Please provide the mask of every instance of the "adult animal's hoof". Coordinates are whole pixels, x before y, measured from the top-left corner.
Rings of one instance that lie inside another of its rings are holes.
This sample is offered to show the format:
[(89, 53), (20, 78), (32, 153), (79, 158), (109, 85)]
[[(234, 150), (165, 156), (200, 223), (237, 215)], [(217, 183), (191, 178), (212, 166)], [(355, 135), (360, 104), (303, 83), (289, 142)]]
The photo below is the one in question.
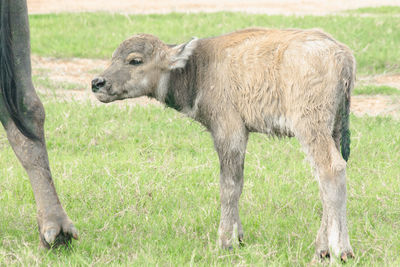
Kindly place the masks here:
[(66, 214), (59, 216), (53, 216), (48, 218), (42, 222), (38, 219), (40, 239), (40, 243), (41, 247), (49, 249), (64, 245), (68, 246), (71, 242), (72, 238), (77, 240), (79, 238), (77, 230), (71, 221)]

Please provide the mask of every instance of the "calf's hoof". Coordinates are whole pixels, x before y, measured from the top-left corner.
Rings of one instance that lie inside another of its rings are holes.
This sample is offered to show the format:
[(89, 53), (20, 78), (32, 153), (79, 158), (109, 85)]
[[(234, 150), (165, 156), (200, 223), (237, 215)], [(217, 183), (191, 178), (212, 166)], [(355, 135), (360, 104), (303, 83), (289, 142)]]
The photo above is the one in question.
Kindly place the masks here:
[(351, 258), (355, 258), (355, 255), (352, 250), (344, 252), (341, 253), (341, 257), (340, 257), (342, 262), (347, 262), (347, 260)]
[(325, 259), (330, 258), (330, 254), (329, 250), (323, 250), (318, 253), (320, 255), (318, 255), (320, 259), (324, 260)]
[(233, 250), (233, 246), (238, 247), (240, 248), (245, 246), (244, 240), (243, 238), (243, 234), (239, 234), (237, 237), (234, 235), (231, 236), (231, 238), (227, 238), (226, 234), (225, 236), (220, 235), (219, 238), (219, 246), (223, 249), (229, 250)]
[(65, 213), (61, 215), (46, 216), (48, 218), (42, 220), (38, 218), (38, 222), (40, 239), (40, 243), (41, 247), (49, 249), (64, 245), (68, 246), (71, 242), (71, 238), (78, 239), (78, 232), (72, 222)]
[[(313, 263), (323, 262), (324, 261), (328, 259), (329, 260), (331, 256), (329, 250), (322, 250), (318, 252), (317, 252), (312, 262)], [(353, 258), (355, 258), (355, 256), (352, 250), (348, 250), (350, 251), (342, 252), (340, 255), (340, 260), (344, 263), (348, 261), (348, 259)]]

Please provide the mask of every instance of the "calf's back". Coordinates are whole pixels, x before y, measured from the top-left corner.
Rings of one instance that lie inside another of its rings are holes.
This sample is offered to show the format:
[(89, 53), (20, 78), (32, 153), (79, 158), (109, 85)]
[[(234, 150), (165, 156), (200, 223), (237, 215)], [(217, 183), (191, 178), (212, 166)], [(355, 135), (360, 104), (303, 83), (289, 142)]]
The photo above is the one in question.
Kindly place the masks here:
[[(248, 29), (213, 38), (199, 40), (196, 48), (184, 71), (190, 69), (196, 80), (193, 84), (195, 92), (195, 111), (191, 110), (191, 115), (202, 121), (209, 121), (202, 116), (222, 116), (221, 113), (226, 113), (226, 119), (229, 120), (232, 112), (240, 116), (249, 130), (274, 135), (284, 135), (291, 136), (295, 134), (297, 123), (306, 117), (311, 123), (325, 123), (332, 131), (338, 110), (345, 100), (354, 81), (355, 61), (350, 50), (344, 45), (336, 41), (328, 35), (318, 30), (283, 30), (261, 29)], [(174, 82), (174, 76), (182, 76), (182, 70), (177, 70), (171, 76), (171, 85), (174, 90), (179, 90), (179, 83)]]

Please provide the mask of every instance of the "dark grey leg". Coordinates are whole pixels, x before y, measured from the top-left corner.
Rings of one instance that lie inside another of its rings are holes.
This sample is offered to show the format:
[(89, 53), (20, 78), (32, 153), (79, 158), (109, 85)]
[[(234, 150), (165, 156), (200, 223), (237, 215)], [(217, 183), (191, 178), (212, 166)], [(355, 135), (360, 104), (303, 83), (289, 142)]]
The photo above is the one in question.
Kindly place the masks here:
[[(13, 149), (19, 160), (27, 172), (30, 179), (36, 202), (38, 215), (37, 218), (38, 222), (41, 245), (48, 248), (52, 245), (61, 245), (67, 243), (72, 237), (78, 239), (78, 232), (62, 207), (57, 195), (52, 178), (49, 166), (48, 157), (42, 130), (35, 133), (41, 137), (41, 140), (34, 141), (27, 138), (17, 129), (14, 123), (10, 120), (6, 129), (8, 139)], [(44, 113), (42, 108), (36, 107), (35, 116), (36, 120), (42, 115), (41, 126), (38, 125), (37, 128), (43, 129)], [(40, 102), (36, 103), (41, 106)]]
[(16, 155), (27, 172), (31, 183), (37, 205), (38, 215), (38, 221), (41, 244), (46, 247), (50, 247), (51, 244), (64, 244), (72, 238), (78, 239), (78, 235), (77, 231), (63, 209), (57, 195), (53, 182), (49, 166), (43, 128), (45, 117), (43, 106), (36, 94), (32, 83), (31, 72), (29, 29), (26, 0), (12, 0), (10, 6), (10, 24), (12, 36), (12, 49), (14, 53), (16, 89), (21, 98), (24, 109), (24, 117), (28, 126), (31, 128), (39, 140), (33, 140), (26, 137), (19, 131), (12, 120), (5, 115), (4, 107), (1, 107), (2, 115), (1, 120), (6, 130), (8, 139)]

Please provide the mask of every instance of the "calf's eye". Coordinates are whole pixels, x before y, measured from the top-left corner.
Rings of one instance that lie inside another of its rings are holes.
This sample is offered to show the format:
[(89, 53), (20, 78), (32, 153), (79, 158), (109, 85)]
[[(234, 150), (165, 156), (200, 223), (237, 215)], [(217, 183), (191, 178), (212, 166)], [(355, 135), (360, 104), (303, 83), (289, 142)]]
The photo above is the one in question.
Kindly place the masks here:
[(129, 61), (130, 66), (131, 65), (139, 65), (143, 63), (143, 60), (139, 58), (135, 58)]

